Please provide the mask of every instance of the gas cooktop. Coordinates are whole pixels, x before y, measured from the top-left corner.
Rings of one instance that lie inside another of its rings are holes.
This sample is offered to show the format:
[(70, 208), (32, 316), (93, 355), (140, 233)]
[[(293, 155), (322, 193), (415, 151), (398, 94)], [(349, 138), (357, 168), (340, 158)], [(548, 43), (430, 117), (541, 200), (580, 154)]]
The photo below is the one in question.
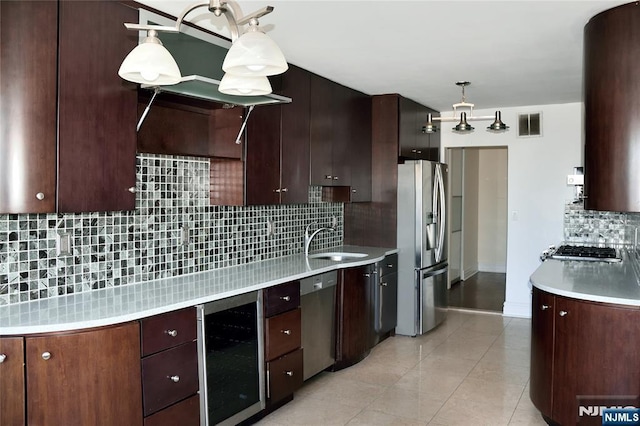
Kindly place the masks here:
[(566, 244), (551, 250), (548, 255), (549, 258), (563, 260), (595, 261), (610, 262), (621, 262), (621, 257), (617, 249), (609, 247), (602, 247), (582, 245), (570, 245)]

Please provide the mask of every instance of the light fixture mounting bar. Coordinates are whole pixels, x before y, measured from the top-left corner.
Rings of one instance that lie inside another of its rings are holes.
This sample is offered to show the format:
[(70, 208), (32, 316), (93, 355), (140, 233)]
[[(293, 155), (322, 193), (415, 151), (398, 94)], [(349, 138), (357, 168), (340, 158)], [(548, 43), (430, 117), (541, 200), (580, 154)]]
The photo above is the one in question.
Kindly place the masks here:
[(248, 23), (253, 19), (257, 19), (270, 13), (274, 10), (274, 6), (267, 6), (247, 15), (238, 20), (237, 21), (237, 25), (244, 25)]

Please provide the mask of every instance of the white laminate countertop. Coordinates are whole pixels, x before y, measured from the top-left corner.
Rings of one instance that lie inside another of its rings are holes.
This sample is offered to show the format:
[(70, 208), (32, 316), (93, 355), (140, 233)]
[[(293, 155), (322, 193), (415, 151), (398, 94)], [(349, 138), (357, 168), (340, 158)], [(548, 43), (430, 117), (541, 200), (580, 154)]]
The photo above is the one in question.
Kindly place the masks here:
[(583, 300), (633, 306), (640, 306), (640, 286), (632, 261), (624, 254), (623, 261), (618, 263), (575, 261), (566, 261), (550, 259), (544, 261), (530, 277), (531, 284), (538, 289), (557, 295)]
[(307, 259), (300, 254), (233, 267), (202, 272), (178, 277), (168, 278), (50, 298), (0, 307), (0, 335), (21, 335), (82, 329), (121, 323), (225, 298), (334, 270), (370, 264), (383, 259), (386, 255), (396, 253), (398, 249), (352, 246), (339, 246), (322, 252), (345, 252), (366, 253), (366, 257), (354, 258), (339, 262), (321, 259)]

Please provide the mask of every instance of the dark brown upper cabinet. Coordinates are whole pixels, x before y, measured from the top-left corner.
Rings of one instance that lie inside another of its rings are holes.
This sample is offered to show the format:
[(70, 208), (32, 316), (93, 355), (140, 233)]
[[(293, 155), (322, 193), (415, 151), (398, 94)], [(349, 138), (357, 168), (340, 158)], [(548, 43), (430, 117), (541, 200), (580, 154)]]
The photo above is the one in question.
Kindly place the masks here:
[[(137, 146), (138, 152), (172, 155), (242, 159), (244, 146), (242, 137), (239, 144), (235, 143), (242, 124), (245, 112), (244, 108), (239, 106), (231, 107), (223, 107), (223, 105), (197, 101), (193, 99), (181, 98), (167, 94), (159, 94), (150, 109), (138, 132), (137, 139)], [(148, 92), (141, 90), (138, 107), (138, 116), (142, 116), (144, 110), (150, 98)]]
[(137, 33), (126, 30), (123, 23), (137, 21), (137, 11), (118, 2), (106, 1), (2, 1), (0, 5), (1, 32), (0, 63), (0, 152), (0, 213), (33, 213), (132, 210), (135, 206), (135, 168), (136, 138), (135, 129), (137, 96), (135, 85), (123, 81), (117, 73), (120, 62), (137, 44)]
[(311, 76), (311, 115), (310, 132), (311, 184), (327, 187), (344, 187), (347, 195), (351, 190), (351, 197), (340, 201), (371, 201), (371, 103), (369, 96), (316, 75)]
[(435, 133), (431, 134), (423, 133), (422, 129), (427, 120), (427, 113), (437, 114), (436, 111), (397, 94), (375, 95), (375, 100), (383, 110), (396, 111), (396, 115), (386, 115), (382, 117), (377, 117), (376, 120), (382, 120), (376, 124), (376, 132), (393, 137), (396, 141), (399, 159), (421, 159), (433, 161), (439, 161), (440, 141), (440, 129)]
[(640, 212), (640, 168), (637, 163), (640, 156), (640, 83), (638, 76), (640, 62), (640, 4), (633, 2), (605, 11), (593, 17), (585, 26), (584, 37), (584, 99), (585, 113), (584, 117), (585, 141), (585, 208), (591, 210), (633, 212)]
[(309, 177), (309, 134), (310, 112), (310, 73), (291, 64), (289, 70), (278, 78), (279, 93), (292, 99), (292, 103), (269, 106), (256, 106), (247, 123), (246, 146), (246, 174), (245, 199), (247, 205), (293, 204), (308, 203)]

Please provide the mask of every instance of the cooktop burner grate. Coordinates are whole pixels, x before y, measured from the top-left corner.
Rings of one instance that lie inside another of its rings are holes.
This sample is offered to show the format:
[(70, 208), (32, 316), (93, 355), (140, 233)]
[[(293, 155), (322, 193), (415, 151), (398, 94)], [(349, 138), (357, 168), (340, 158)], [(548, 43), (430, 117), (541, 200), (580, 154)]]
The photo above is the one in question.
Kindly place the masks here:
[(600, 261), (613, 262), (617, 262), (621, 260), (618, 252), (615, 248), (607, 247), (585, 246), (562, 245), (555, 250), (555, 251), (550, 257), (554, 259), (569, 260)]

